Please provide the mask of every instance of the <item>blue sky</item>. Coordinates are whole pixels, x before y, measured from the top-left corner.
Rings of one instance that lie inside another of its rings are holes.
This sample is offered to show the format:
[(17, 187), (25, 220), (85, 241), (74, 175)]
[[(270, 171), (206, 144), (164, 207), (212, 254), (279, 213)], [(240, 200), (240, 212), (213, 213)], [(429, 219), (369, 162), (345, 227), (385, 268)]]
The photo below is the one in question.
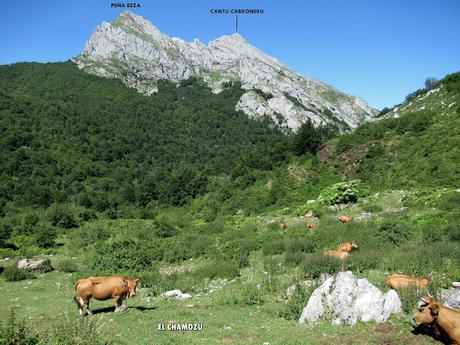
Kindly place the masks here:
[[(231, 15), (214, 15), (209, 12), (213, 8), (264, 8), (264, 15), (239, 15), (240, 32), (248, 42), (283, 62), (302, 75), (318, 79), (348, 93), (363, 97), (370, 105), (379, 109), (402, 101), (407, 94), (423, 86), (426, 77), (440, 78), (447, 74), (460, 70), (460, 0), (246, 0), (139, 0), (141, 8), (131, 10), (151, 21), (164, 33), (190, 41), (197, 37), (205, 43), (222, 35), (233, 33), (235, 18)], [(124, 9), (110, 7), (113, 1), (99, 0), (78, 0), (73, 1), (55, 0), (4, 0), (0, 9), (0, 65), (23, 61), (34, 61), (43, 62), (68, 60), (80, 53), (97, 25), (104, 21), (113, 21)]]

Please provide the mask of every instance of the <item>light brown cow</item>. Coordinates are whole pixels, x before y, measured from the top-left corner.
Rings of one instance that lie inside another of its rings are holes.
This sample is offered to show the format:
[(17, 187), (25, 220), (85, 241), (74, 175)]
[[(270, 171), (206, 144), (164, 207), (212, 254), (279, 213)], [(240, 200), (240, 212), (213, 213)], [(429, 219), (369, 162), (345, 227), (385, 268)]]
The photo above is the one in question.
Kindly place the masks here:
[(306, 218), (312, 218), (313, 216), (313, 212), (310, 210), (306, 212), (305, 217)]
[(323, 253), (324, 256), (328, 256), (337, 258), (342, 260), (347, 259), (350, 255), (351, 254), (347, 252), (337, 251), (327, 251)]
[(338, 251), (352, 253), (350, 252), (354, 249), (356, 249), (359, 247), (356, 243), (352, 241), (347, 241), (349, 242), (345, 242), (338, 245)]
[(460, 345), (460, 311), (452, 308), (447, 307), (438, 302), (431, 296), (426, 299), (422, 299), (423, 303), (420, 307), (418, 312), (414, 315), (415, 326), (426, 325), (436, 326), (442, 330), (450, 339), (452, 343)]
[(387, 286), (397, 291), (401, 291), (407, 289), (411, 287), (422, 288), (427, 288), (431, 282), (432, 278), (430, 277), (417, 277), (397, 274), (393, 274), (385, 279), (385, 282)]
[(318, 227), (317, 226), (317, 224), (313, 223), (307, 223), (307, 227), (310, 229)]
[(286, 223), (282, 223), (281, 225), (280, 223), (280, 227), (282, 230), (286, 230), (288, 228), (288, 224)]
[(354, 219), (353, 216), (349, 216), (343, 215), (339, 217), (339, 221), (344, 224), (345, 223), (351, 222)]
[(103, 300), (114, 299), (116, 307), (115, 312), (123, 310), (124, 308), (122, 304), (124, 299), (135, 296), (137, 287), (139, 284), (139, 279), (130, 279), (126, 276), (104, 276), (100, 277), (91, 277), (79, 280), (75, 286), (75, 291), (77, 291), (80, 297), (73, 297), (79, 309), (80, 315), (86, 314), (84, 308), (88, 314), (92, 314), (89, 308), (89, 303), (91, 298), (94, 298), (98, 300)]

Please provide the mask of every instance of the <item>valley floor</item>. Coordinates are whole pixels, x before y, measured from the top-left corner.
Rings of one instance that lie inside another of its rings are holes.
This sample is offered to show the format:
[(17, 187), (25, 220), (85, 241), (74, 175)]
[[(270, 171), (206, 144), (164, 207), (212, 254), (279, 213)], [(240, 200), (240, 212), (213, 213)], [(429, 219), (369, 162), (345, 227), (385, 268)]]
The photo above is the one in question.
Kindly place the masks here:
[[(324, 321), (310, 327), (301, 326), (294, 322), (270, 314), (269, 305), (240, 306), (236, 305), (216, 305), (212, 294), (200, 294), (187, 301), (166, 300), (158, 297), (150, 296), (147, 289), (140, 289), (136, 297), (127, 301), (128, 309), (122, 313), (113, 313), (112, 302), (92, 302), (91, 309), (96, 312), (94, 316), (79, 317), (76, 306), (73, 301), (75, 279), (72, 274), (66, 273), (52, 272), (38, 275), (37, 279), (14, 282), (6, 282), (0, 279), (0, 309), (3, 311), (0, 316), (0, 321), (6, 321), (9, 316), (9, 310), (13, 307), (19, 320), (25, 318), (32, 329), (45, 333), (51, 330), (71, 333), (89, 327), (92, 322), (103, 337), (116, 344), (262, 344), (369, 344), (436, 344), (435, 340), (423, 335), (415, 335), (411, 333), (411, 326), (401, 318), (393, 317), (388, 323), (379, 325), (372, 323), (367, 324), (359, 323), (355, 327), (333, 326)], [(171, 322), (178, 323), (203, 323), (203, 331), (159, 331), (157, 326), (161, 323), (167, 324)]]

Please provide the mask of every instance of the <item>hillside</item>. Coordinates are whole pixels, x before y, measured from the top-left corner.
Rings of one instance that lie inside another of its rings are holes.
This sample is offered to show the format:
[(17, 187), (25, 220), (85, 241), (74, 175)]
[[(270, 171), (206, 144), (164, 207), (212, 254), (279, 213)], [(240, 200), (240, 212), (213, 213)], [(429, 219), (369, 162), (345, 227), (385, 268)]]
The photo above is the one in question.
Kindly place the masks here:
[[(459, 163), (460, 73), (449, 75), (410, 103), (391, 111), (399, 116), (384, 118), (360, 126), (352, 133), (341, 135), (307, 122), (294, 135), (278, 132), (271, 121), (253, 121), (233, 109), (243, 90), (235, 82), (217, 95), (195, 78), (185, 81), (178, 87), (169, 82), (161, 83), (157, 94), (147, 97), (125, 87), (121, 82), (86, 74), (69, 62), (61, 64), (20, 64), (0, 67), (2, 150), (0, 249), (4, 271), (0, 276), (1, 310), (11, 310), (30, 327), (26, 329), (5, 312), (0, 318), (0, 338), (13, 329), (45, 344), (78, 344), (83, 340), (91, 344), (210, 344), (223, 343), (246, 344), (330, 344), (347, 339), (354, 344), (437, 344), (433, 337), (413, 332), (409, 321), (418, 309), (419, 294), (430, 293), (439, 298), (460, 276), (460, 221)], [(330, 314), (310, 326), (298, 325), (299, 317), (324, 273), (331, 274), (348, 270), (386, 293), (385, 277), (394, 273), (433, 277), (428, 290), (397, 292), (403, 309), (383, 324), (359, 322), (355, 327), (334, 324)], [(79, 278), (122, 273), (142, 280), (137, 296), (127, 300), (128, 308), (122, 313), (113, 313), (113, 301), (92, 302), (93, 317), (79, 317), (72, 297)], [(45, 270), (28, 273), (14, 267), (21, 257), (48, 259), (54, 271)], [(204, 323), (202, 332), (157, 332), (159, 322)], [(324, 251), (336, 249), (339, 243), (353, 240), (360, 246), (344, 261), (322, 255)], [(193, 296), (188, 300), (165, 299), (159, 294), (176, 288)], [(344, 214), (355, 218), (344, 225), (337, 218)]]
[(126, 85), (148, 95), (158, 92), (158, 80), (169, 80), (175, 83), (192, 77), (199, 77), (217, 93), (221, 91), (224, 84), (230, 81), (239, 81), (245, 91), (239, 99), (236, 109), (241, 110), (250, 117), (269, 117), (282, 128), (297, 129), (308, 119), (316, 125), (333, 124), (343, 130), (347, 130), (373, 118), (377, 114), (376, 110), (369, 107), (361, 98), (343, 93), (317, 80), (299, 75), (287, 66), (248, 43), (241, 35), (237, 34), (221, 37), (212, 41), (206, 46), (197, 39), (192, 42), (186, 42), (179, 38), (167, 36), (146, 19), (129, 12), (124, 12), (111, 23), (105, 22), (98, 26), (81, 54), (73, 60), (84, 70), (95, 75), (121, 79)]
[(234, 110), (235, 104), (243, 92), (238, 83), (228, 85), (220, 94), (213, 94), (207, 86), (195, 79), (186, 80), (178, 87), (168, 82), (159, 82), (159, 93), (147, 97), (125, 87), (121, 82), (93, 76), (81, 71), (71, 62), (48, 64), (24, 63), (0, 67), (0, 108), (2, 132), (0, 158), (2, 162), (0, 174), (1, 181), (0, 196), (3, 201), (12, 201), (24, 205), (48, 206), (54, 202), (72, 202), (102, 211), (126, 203), (147, 204), (151, 201), (160, 199), (179, 205), (187, 199), (205, 191), (208, 175), (228, 174), (236, 157), (261, 145), (277, 140), (285, 141), (285, 136), (267, 120), (253, 120)]

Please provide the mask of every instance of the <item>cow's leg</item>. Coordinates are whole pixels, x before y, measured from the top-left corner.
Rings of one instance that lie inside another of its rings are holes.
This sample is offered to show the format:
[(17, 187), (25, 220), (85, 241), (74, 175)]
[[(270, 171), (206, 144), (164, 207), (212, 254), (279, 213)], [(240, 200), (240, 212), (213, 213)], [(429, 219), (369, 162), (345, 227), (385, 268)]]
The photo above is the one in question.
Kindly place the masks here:
[(78, 297), (74, 296), (74, 300), (78, 307), (79, 311), (79, 315), (82, 316), (83, 314), (83, 301), (81, 297), (77, 298)]
[(116, 296), (115, 299), (116, 308), (115, 306), (115, 312), (119, 312), (123, 310), (122, 307), (123, 298), (120, 296)]
[(83, 315), (89, 314), (87, 315), (92, 315), (92, 313), (90, 309), (89, 308), (90, 299), (92, 297), (89, 297), (89, 298), (81, 299), (83, 306), (85, 309), (86, 313)]

